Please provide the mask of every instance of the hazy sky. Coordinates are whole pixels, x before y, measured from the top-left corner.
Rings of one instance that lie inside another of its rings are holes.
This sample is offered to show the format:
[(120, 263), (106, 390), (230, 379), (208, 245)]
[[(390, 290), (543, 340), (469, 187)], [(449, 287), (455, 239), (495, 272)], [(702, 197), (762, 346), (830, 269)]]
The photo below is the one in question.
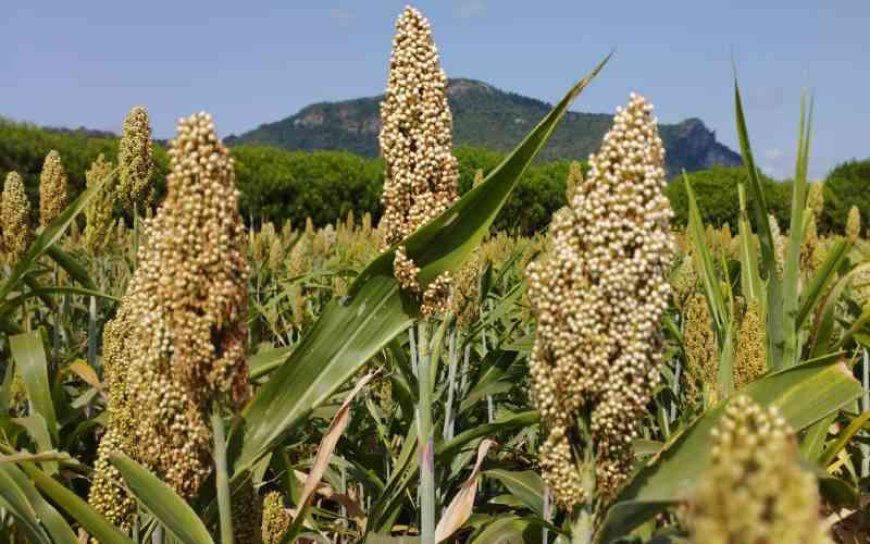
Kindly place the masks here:
[[(818, 177), (839, 161), (870, 156), (870, 0), (710, 0), (665, 1), (429, 0), (415, 4), (430, 18), (447, 74), (484, 80), (500, 88), (553, 102), (611, 48), (618, 50), (610, 65), (573, 108), (584, 111), (612, 111), (634, 89), (654, 101), (661, 121), (674, 122), (690, 116), (701, 117), (725, 143), (736, 149), (731, 88), (731, 56), (736, 57), (753, 143), (763, 169), (786, 177), (792, 170), (801, 92), (811, 92), (817, 105), (811, 173)], [(170, 137), (177, 117), (202, 109), (213, 112), (221, 135), (237, 133), (290, 115), (309, 102), (375, 95), (383, 90), (394, 20), (405, 3), (400, 1), (148, 0), (143, 2), (90, 0), (9, 0), (0, 17), (0, 115), (55, 126), (82, 126), (118, 131), (127, 108), (140, 102), (150, 108), (158, 137)]]

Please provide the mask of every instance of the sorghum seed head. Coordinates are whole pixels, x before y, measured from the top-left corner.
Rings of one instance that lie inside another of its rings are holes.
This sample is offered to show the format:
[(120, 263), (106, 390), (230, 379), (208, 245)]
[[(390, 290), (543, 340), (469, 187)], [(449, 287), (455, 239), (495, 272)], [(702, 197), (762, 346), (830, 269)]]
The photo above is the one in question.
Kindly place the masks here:
[(51, 150), (46, 157), (40, 176), (39, 192), (40, 196), (40, 223), (43, 228), (64, 210), (67, 204), (67, 176), (64, 170), (60, 154), (55, 150)]
[(399, 246), (395, 251), (394, 262), (393, 264), (394, 274), (402, 289), (414, 293), (418, 292), (420, 288), (418, 281), (418, 277), (420, 270), (410, 258), (406, 254), (404, 246)]
[[(110, 239), (110, 233), (113, 227), (112, 218), (116, 195), (113, 185), (106, 183), (99, 192), (91, 200), (85, 209), (86, 223), (84, 239), (85, 247), (92, 252), (98, 252), (103, 249)], [(112, 165), (101, 153), (86, 172), (86, 182), (89, 188), (111, 175)]]
[(119, 171), (119, 197), (125, 206), (131, 211), (136, 207), (141, 211), (150, 204), (154, 194), (154, 190), (151, 180), (153, 169), (153, 156), (150, 118), (146, 109), (142, 106), (135, 106), (128, 113), (124, 121), (123, 132), (119, 147), (118, 157)]
[(283, 495), (279, 492), (274, 491), (267, 494), (263, 500), (262, 511), (263, 511), (261, 532), (263, 544), (280, 544), (291, 523), (292, 519), (288, 511), (285, 509)]
[(698, 487), (690, 507), (688, 523), (694, 544), (727, 544), (738, 542), (742, 544), (827, 544), (831, 542), (820, 516), (820, 501), (814, 476), (802, 469), (799, 463), (793, 434), (775, 408), (762, 408), (743, 395), (731, 402), (713, 435), (710, 466)]
[(707, 391), (711, 396), (711, 401), (715, 401), (718, 380), (719, 352), (715, 333), (713, 329), (707, 301), (703, 294), (696, 293), (689, 298), (684, 315), (684, 338), (685, 374), (686, 387), (689, 399), (696, 403), (701, 397), (701, 391)]
[(30, 204), (26, 194), (22, 178), (18, 173), (13, 171), (7, 174), (3, 189), (2, 198), (0, 198), (0, 226), (2, 230), (3, 246), (8, 260), (12, 264), (20, 258), (29, 246), (32, 235), (28, 222), (30, 211)]
[(397, 20), (386, 91), (381, 107), (381, 127), (379, 141), (386, 167), (383, 200), (384, 211), (381, 221), (386, 244), (396, 243), (447, 209), (458, 197), (458, 163), (452, 153), (452, 119), (447, 100), (446, 76), (441, 68), (428, 21), (415, 8), (407, 7)]
[[(605, 499), (613, 496), (631, 469), (633, 458), (631, 442), (657, 381), (660, 358), (659, 321), (669, 298), (667, 274), (671, 267), (672, 245), (669, 222), (673, 213), (664, 192), (667, 182), (664, 167), (664, 151), (650, 103), (633, 94), (627, 107), (618, 109), (612, 129), (606, 135), (599, 153), (590, 157), (590, 174), (574, 192), (569, 206), (553, 217), (550, 232), (552, 246), (545, 262), (534, 263), (528, 268), (529, 294), (538, 322), (530, 366), (536, 403), (547, 435), (541, 453), (544, 477), (562, 508), (574, 508), (583, 497), (578, 475), (581, 459), (574, 459), (573, 446), (595, 452), (596, 491)], [(570, 432), (583, 412), (590, 414), (590, 443), (575, 444)]]
[(806, 209), (810, 211), (814, 217), (814, 218), (818, 220), (824, 208), (824, 191), (823, 193), (824, 186), (822, 182), (810, 183), (807, 195), (806, 205)]
[(738, 390), (749, 384), (765, 372), (767, 364), (766, 349), (767, 351), (766, 328), (758, 302), (748, 302), (747, 308), (744, 314), (738, 330), (734, 372), (734, 387)]
[(167, 178), (167, 197), (155, 216), (145, 222), (145, 241), (139, 249), (139, 264), (131, 280), (119, 314), (129, 328), (119, 359), (127, 361), (119, 377), (125, 400), (121, 403), (113, 402), (110, 394), (109, 411), (122, 410), (125, 403), (134, 406), (137, 413), (123, 439), (137, 444), (132, 457), (159, 475), (184, 497), (194, 496), (211, 469), (211, 436), (208, 417), (214, 402), (238, 410), (250, 395), (245, 362), (248, 266), (245, 257), (245, 228), (238, 213), (233, 163), (228, 151), (216, 135), (210, 114), (200, 113), (179, 121), (177, 137), (170, 147), (171, 171)]
[(857, 241), (861, 233), (861, 216), (859, 208), (857, 206), (853, 205), (848, 212), (845, 231), (847, 240), (853, 243)]
[(436, 279), (429, 283), (424, 291), (420, 310), (423, 315), (430, 316), (446, 311), (448, 309), (450, 296), (451, 276), (449, 272), (442, 272)]

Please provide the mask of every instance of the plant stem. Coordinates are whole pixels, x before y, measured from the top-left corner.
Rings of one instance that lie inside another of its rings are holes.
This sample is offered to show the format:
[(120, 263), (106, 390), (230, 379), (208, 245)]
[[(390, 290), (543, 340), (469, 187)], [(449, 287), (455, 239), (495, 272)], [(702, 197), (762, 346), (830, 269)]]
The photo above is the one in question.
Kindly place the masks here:
[(419, 352), (418, 365), (419, 400), (417, 409), (418, 431), (418, 438), (420, 446), (420, 483), (421, 523), (421, 544), (435, 544), (434, 538), (435, 526), (435, 508), (434, 445), (432, 430), (431, 395), (432, 397), (430, 363), (430, 354), (428, 332), (428, 323), (424, 320), (418, 324), (417, 348)]
[(443, 436), (446, 441), (453, 438), (454, 433), (453, 406), (456, 388), (457, 356), (456, 340), (457, 332), (455, 329), (451, 333), (449, 339), (448, 362), (448, 396), (445, 407), (445, 416)]
[(584, 506), (572, 523), (571, 540), (571, 544), (592, 544), (594, 535), (594, 518), (591, 512), (589, 511), (588, 506)]
[[(61, 339), (61, 334), (63, 307), (62, 302), (58, 307), (54, 315), (54, 328), (52, 332), (52, 349), (51, 364), (55, 368), (59, 367), (59, 362)], [(52, 282), (55, 287), (60, 287), (59, 282), (59, 265), (55, 262), (52, 274)]]
[[(870, 410), (870, 352), (867, 348), (863, 348), (863, 375), (862, 377), (864, 392), (862, 400), (862, 408), (864, 412)], [(861, 477), (866, 478), (870, 473), (870, 445), (863, 443), (861, 444), (862, 455)]]
[(220, 523), (221, 544), (233, 544), (233, 529), (231, 505), (231, 497), (228, 478), (224, 429), (223, 422), (219, 411), (215, 406), (213, 410), (211, 420), (214, 438), (214, 457), (216, 473), (216, 484)]
[(88, 353), (87, 351), (89, 365), (96, 370), (98, 370), (97, 363), (97, 321), (98, 317), (97, 308), (97, 298), (94, 296), (89, 296), (89, 302), (88, 325)]
[[(545, 522), (550, 522), (552, 518), (552, 502), (549, 487), (545, 483), (543, 497), (543, 517)], [(542, 528), (542, 544), (548, 544), (548, 529), (546, 525)]]
[(139, 243), (139, 228), (140, 230), (139, 220), (138, 203), (134, 203), (133, 216), (133, 238), (132, 243), (133, 255), (131, 260), (134, 269), (136, 268), (138, 255)]

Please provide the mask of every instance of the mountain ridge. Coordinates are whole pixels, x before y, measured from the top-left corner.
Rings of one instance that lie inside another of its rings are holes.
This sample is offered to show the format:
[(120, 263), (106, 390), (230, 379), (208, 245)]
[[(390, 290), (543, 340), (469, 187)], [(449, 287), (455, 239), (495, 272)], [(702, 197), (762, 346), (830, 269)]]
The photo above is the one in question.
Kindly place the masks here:
[[(378, 155), (379, 107), (383, 95), (330, 102), (318, 102), (307, 105), (288, 117), (256, 127), (239, 135), (231, 135), (224, 139), (228, 145), (263, 144), (294, 150), (344, 150), (370, 157)], [(482, 147), (504, 152), (512, 149), (551, 108), (551, 104), (538, 99), (499, 89), (482, 81), (466, 78), (455, 78), (448, 81), (448, 99), (454, 119), (454, 145)], [(716, 134), (698, 118), (691, 117), (675, 124), (660, 124), (660, 133), (666, 147), (668, 172), (671, 176), (683, 170), (692, 171), (717, 165), (734, 166), (741, 164), (740, 155), (716, 140)], [(584, 159), (597, 149), (603, 136), (610, 126), (612, 118), (611, 114), (568, 111), (541, 154), (544, 160)]]

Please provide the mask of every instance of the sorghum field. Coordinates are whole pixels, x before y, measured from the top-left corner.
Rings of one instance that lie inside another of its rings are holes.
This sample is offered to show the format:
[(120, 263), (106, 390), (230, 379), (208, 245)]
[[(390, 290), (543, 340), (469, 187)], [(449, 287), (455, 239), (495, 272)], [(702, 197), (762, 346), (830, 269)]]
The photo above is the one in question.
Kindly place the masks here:
[(823, 187), (807, 180), (813, 107), (801, 111), (789, 225), (781, 229), (768, 210), (735, 81), (734, 108), (746, 174), (739, 187), (739, 219), (735, 228), (705, 226), (686, 174), (689, 222), (677, 225), (665, 196), (664, 154), (650, 97), (627, 96), (597, 154), (571, 167), (564, 202), (545, 231), (528, 238), (490, 229), (496, 215), (573, 100), (597, 77), (607, 77), (606, 59), (571, 90), (498, 167), (480, 176), (471, 190), (460, 196), (445, 82), (427, 20), (411, 7), (397, 19), (379, 142), (386, 167), (381, 220), (351, 214), (337, 225), (245, 223), (239, 213), (233, 161), (219, 137), (220, 120), (201, 112), (181, 119), (169, 148), (170, 168), (160, 200), (152, 184), (153, 152), (149, 115), (141, 106), (129, 111), (118, 156), (102, 156), (86, 170), (87, 190), (70, 201), (63, 157), (54, 151), (45, 158), (37, 203), (29, 203), (20, 175), (7, 174), (1, 202), (3, 275), (0, 287), (0, 541), (14, 543), (436, 543), (587, 543), (803, 544), (868, 542), (870, 282), (870, 248), (855, 207), (843, 232), (818, 233)]

